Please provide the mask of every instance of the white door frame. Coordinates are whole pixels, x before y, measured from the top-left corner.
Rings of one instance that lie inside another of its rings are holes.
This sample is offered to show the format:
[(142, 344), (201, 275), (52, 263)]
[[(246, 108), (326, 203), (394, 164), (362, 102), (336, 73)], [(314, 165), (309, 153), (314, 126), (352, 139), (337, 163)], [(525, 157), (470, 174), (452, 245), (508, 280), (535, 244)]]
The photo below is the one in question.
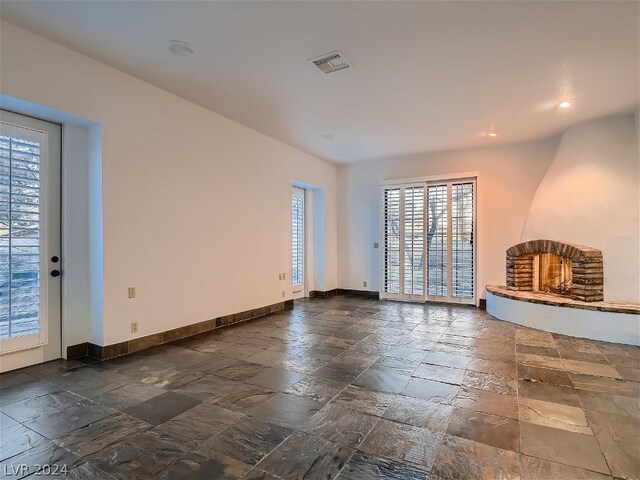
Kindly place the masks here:
[(41, 151), (40, 186), (40, 260), (39, 264), (40, 280), (40, 329), (37, 334), (7, 339), (0, 341), (0, 371), (6, 371), (55, 359), (61, 358), (61, 283), (60, 276), (54, 278), (50, 274), (52, 269), (61, 270), (61, 260), (54, 264), (50, 261), (53, 256), (60, 258), (61, 246), (60, 200), (61, 164), (61, 125), (1, 110), (0, 115), (2, 134), (39, 142)]
[[(385, 181), (381, 186), (380, 229), (381, 234), (380, 247), (380, 298), (385, 299), (420, 302), (431, 301), (459, 304), (468, 304), (475, 305), (477, 300), (477, 246), (478, 242), (477, 227), (478, 212), (477, 207), (478, 200), (477, 189), (477, 172), (467, 172), (459, 174)], [(453, 297), (452, 292), (452, 207), (452, 197), (451, 192), (453, 184), (464, 183), (473, 182), (473, 294), (471, 298)], [(428, 265), (426, 233), (428, 225), (428, 187), (435, 185), (447, 185), (447, 296), (428, 295)], [(410, 295), (404, 294), (404, 270), (403, 251), (404, 245), (405, 187), (424, 186), (424, 229), (425, 235), (423, 255), (423, 276), (424, 288), (423, 295)], [(400, 253), (399, 280), (399, 293), (393, 293), (385, 292), (385, 243), (384, 239), (385, 231), (384, 192), (389, 189), (400, 189), (399, 215), (401, 228), (399, 241), (401, 249)]]
[[(457, 178), (444, 181), (436, 181), (428, 182), (427, 186), (442, 185), (447, 185), (447, 291), (447, 296), (430, 295), (426, 294), (426, 300), (431, 301), (459, 304), (466, 304), (475, 305), (477, 294), (477, 235), (476, 231), (477, 227), (477, 178)], [(461, 183), (473, 183), (473, 229), (472, 233), (473, 241), (473, 294), (471, 298), (462, 298), (453, 296), (452, 281), (453, 277), (452, 273), (453, 269), (452, 226), (452, 185)], [(425, 201), (428, 201), (428, 195), (425, 191)], [(425, 275), (429, 274), (425, 270)], [(426, 290), (428, 293), (428, 285)], [(428, 284), (428, 277), (426, 283)]]
[[(412, 302), (424, 302), (426, 299), (426, 278), (425, 274), (426, 246), (426, 242), (423, 242), (423, 294), (406, 294), (404, 286), (405, 273), (404, 268), (405, 224), (405, 192), (407, 188), (418, 187), (422, 187), (426, 193), (426, 182), (415, 182), (396, 185), (383, 185), (381, 188), (381, 194), (380, 223), (381, 228), (380, 253), (381, 274), (379, 295), (381, 299), (398, 300)], [(384, 197), (385, 191), (390, 189), (399, 189), (400, 193), (399, 197), (399, 243), (400, 247), (399, 268), (399, 289), (398, 293), (385, 292), (385, 258), (386, 254), (385, 241), (385, 226)], [(426, 228), (426, 196), (423, 196), (423, 202), (424, 222), (423, 229)]]

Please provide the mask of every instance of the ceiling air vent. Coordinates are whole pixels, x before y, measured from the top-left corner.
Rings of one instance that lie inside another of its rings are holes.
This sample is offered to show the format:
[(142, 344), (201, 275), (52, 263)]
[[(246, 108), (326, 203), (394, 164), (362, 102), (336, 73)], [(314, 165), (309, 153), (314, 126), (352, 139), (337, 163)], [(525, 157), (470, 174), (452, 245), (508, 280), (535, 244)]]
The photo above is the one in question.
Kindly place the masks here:
[(334, 72), (345, 69), (351, 67), (351, 65), (341, 52), (337, 51), (308, 60), (316, 65), (320, 70), (326, 74)]

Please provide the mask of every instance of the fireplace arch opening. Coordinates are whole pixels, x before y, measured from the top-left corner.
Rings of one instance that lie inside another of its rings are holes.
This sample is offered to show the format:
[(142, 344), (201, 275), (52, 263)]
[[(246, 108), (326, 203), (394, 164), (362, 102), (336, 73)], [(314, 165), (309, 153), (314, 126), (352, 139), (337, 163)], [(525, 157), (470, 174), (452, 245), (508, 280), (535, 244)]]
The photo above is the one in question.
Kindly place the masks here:
[(603, 257), (601, 251), (591, 247), (549, 240), (533, 240), (516, 245), (508, 249), (506, 253), (506, 273), (507, 289), (517, 291), (540, 291), (568, 297), (577, 300), (590, 302), (595, 301), (603, 301)]

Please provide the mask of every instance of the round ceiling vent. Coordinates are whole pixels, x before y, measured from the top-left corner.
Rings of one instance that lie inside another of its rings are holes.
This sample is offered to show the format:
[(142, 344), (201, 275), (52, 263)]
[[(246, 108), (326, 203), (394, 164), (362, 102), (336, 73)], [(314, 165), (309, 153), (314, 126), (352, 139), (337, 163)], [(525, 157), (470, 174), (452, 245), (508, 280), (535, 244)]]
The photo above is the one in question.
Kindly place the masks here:
[(195, 53), (195, 49), (192, 45), (186, 42), (178, 40), (169, 41), (167, 47), (170, 52), (176, 55), (184, 57), (189, 56)]

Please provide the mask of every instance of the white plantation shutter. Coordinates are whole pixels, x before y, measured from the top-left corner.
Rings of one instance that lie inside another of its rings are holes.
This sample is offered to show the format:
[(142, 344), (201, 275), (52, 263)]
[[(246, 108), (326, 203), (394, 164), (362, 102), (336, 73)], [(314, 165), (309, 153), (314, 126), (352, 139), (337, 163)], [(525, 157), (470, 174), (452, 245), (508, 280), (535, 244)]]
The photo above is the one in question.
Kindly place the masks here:
[(422, 300), (424, 295), (424, 184), (383, 187), (382, 194), (382, 240), (383, 244), (382, 255), (382, 297), (395, 299)]
[(400, 294), (400, 212), (401, 188), (385, 188), (383, 191), (383, 268), (382, 293), (391, 294)]
[(428, 197), (427, 201), (428, 209), (427, 261), (428, 283), (428, 294), (432, 296), (441, 296), (446, 297), (448, 294), (448, 280), (447, 275), (448, 271), (447, 267), (448, 261), (448, 186), (444, 184), (428, 186)]
[(452, 296), (457, 298), (470, 299), (474, 297), (474, 195), (474, 183), (470, 182), (452, 183), (452, 218), (451, 222), (452, 230)]
[(445, 182), (429, 185), (427, 191), (427, 215), (428, 219), (427, 250), (428, 299), (458, 303), (475, 303), (475, 248), (474, 244), (475, 226), (475, 179)]
[(297, 187), (292, 187), (292, 277), (292, 286), (302, 286), (304, 282), (304, 273), (303, 269), (304, 259), (304, 189)]
[(423, 264), (424, 250), (424, 202), (424, 186), (415, 186), (404, 188), (404, 246), (404, 294), (409, 295), (418, 295), (422, 296), (424, 292)]
[(40, 176), (41, 172), (39, 143), (15, 137), (2, 135), (0, 139), (0, 340), (36, 334), (40, 331), (40, 214)]

